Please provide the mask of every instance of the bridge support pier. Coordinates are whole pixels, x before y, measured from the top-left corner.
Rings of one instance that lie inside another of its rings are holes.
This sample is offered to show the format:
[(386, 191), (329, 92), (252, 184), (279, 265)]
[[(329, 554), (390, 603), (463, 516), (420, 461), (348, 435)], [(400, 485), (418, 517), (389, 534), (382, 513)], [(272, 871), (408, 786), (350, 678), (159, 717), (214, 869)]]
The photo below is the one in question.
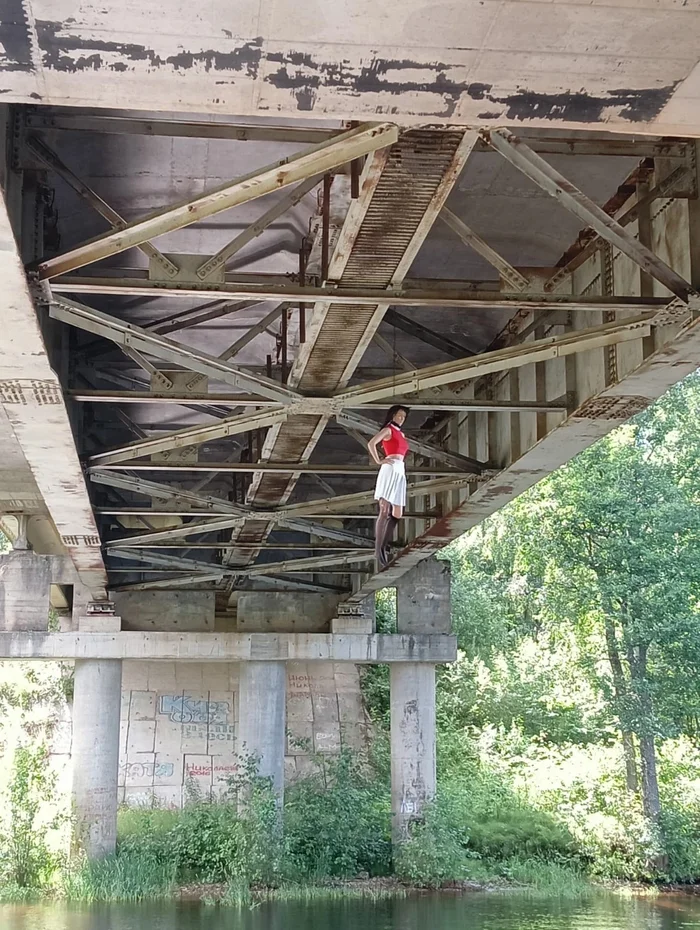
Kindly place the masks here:
[(424, 663), (408, 663), (390, 666), (391, 758), (392, 836), (395, 845), (406, 839), (412, 822), (420, 818), (426, 803), (434, 797), (436, 789), (436, 725), (435, 702), (435, 666)]
[[(390, 671), (392, 838), (396, 846), (408, 837), (411, 823), (421, 819), (426, 804), (436, 795), (436, 720), (435, 665), (428, 662), (391, 664)], [(430, 633), (447, 634), (451, 628), (450, 582), (449, 563), (430, 559), (420, 563), (400, 580), (397, 586), (397, 628), (399, 633), (417, 635)]]
[(241, 664), (239, 691), (240, 711), (239, 718), (238, 751), (242, 756), (255, 758), (258, 763), (257, 771), (260, 776), (270, 778), (274, 789), (282, 805), (284, 788), (284, 765), (286, 730), (286, 663), (278, 661), (250, 661)]
[(75, 661), (72, 759), (73, 767), (72, 795), (76, 828), (74, 844), (91, 859), (101, 858), (114, 853), (116, 844), (118, 788), (119, 742), (121, 701), (122, 661), (115, 659), (83, 659)]

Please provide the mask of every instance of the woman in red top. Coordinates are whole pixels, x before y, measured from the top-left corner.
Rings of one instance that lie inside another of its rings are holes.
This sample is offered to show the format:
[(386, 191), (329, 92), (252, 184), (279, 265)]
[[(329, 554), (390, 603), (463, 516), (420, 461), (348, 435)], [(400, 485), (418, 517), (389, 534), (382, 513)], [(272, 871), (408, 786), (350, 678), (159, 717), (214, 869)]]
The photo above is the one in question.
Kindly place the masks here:
[[(396, 526), (403, 515), (406, 499), (406, 482), (404, 460), (410, 446), (403, 433), (402, 428), (409, 411), (405, 406), (395, 405), (389, 409), (383, 428), (368, 441), (369, 452), (373, 460), (380, 468), (377, 479), (374, 497), (379, 503), (379, 512), (376, 523), (375, 534), (375, 553), (377, 564), (377, 570), (387, 566), (389, 559), (389, 547)], [(377, 447), (381, 442), (385, 456), (383, 462), (379, 457)]]

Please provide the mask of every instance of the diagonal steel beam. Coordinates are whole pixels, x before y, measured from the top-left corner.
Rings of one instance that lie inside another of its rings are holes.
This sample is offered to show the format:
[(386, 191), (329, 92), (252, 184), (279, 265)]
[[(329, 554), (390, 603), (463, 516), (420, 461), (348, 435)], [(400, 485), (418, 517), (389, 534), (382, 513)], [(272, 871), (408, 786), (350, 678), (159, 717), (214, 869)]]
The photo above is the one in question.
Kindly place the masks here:
[(323, 174), (366, 154), (394, 143), (398, 138), (398, 128), (391, 123), (365, 124), (285, 159), (220, 186), (197, 197), (155, 212), (118, 230), (96, 238), (63, 254), (38, 263), (38, 272), (41, 279), (54, 277), (122, 252), (163, 234), (185, 227), (230, 208), (316, 175)]
[(335, 540), (354, 546), (366, 546), (371, 540), (366, 536), (359, 533), (314, 522), (297, 515), (289, 515), (283, 512), (251, 512), (241, 508), (241, 516), (223, 516), (207, 520), (199, 520), (177, 527), (141, 535), (129, 537), (108, 543), (110, 547), (119, 547), (144, 544), (155, 544), (161, 541), (184, 538), (188, 536), (228, 529), (240, 526), (247, 520), (254, 520), (263, 523), (275, 523), (293, 531)]
[(131, 491), (149, 497), (169, 501), (182, 501), (202, 509), (209, 509), (212, 513), (233, 514), (240, 515), (245, 509), (222, 498), (207, 496), (175, 486), (160, 483), (111, 471), (104, 472), (95, 467), (88, 469), (88, 476), (93, 483), (119, 489)]
[(315, 567), (334, 565), (341, 567), (348, 564), (372, 560), (375, 554), (366, 552), (292, 559), (249, 566), (226, 566), (192, 559), (160, 554), (136, 548), (107, 548), (107, 554), (117, 558), (148, 563), (178, 570), (193, 571), (211, 574), (217, 573), (222, 577), (227, 575), (258, 576), (288, 572), (313, 571)]
[(203, 281), (215, 271), (224, 266), (233, 255), (264, 232), (273, 222), (300, 202), (322, 179), (323, 175), (310, 178), (301, 183), (266, 212), (262, 216), (210, 258), (204, 261), (197, 269), (197, 276)]
[(120, 447), (96, 454), (90, 457), (90, 465), (115, 464), (179, 448), (183, 448), (272, 425), (284, 421), (288, 415), (285, 410), (264, 410), (224, 418), (213, 424), (190, 427), (161, 436), (139, 440)]
[(684, 302), (697, 295), (691, 284), (642, 244), (581, 191), (508, 130), (498, 129), (482, 132), (483, 137), (512, 164), (544, 190), (560, 202), (563, 206), (590, 226), (603, 238), (612, 244)]
[(447, 226), (455, 232), (462, 242), (473, 249), (498, 271), (502, 279), (515, 291), (525, 291), (529, 285), (529, 281), (465, 223), (451, 211), (444, 206), (439, 216)]
[[(468, 472), (474, 474), (480, 474), (484, 467), (483, 463), (457, 453), (448, 451), (411, 436), (410, 441), (411, 451), (435, 460), (444, 462), (456, 468), (461, 472)], [(354, 429), (371, 436), (378, 432), (380, 424), (355, 412), (342, 411), (344, 412), (336, 414), (336, 421), (343, 427)]]
[(650, 327), (656, 314), (648, 313), (633, 318), (554, 336), (524, 344), (481, 354), (473, 357), (417, 370), (411, 373), (401, 374), (360, 385), (335, 396), (334, 400), (344, 408), (353, 407), (359, 403), (367, 403), (425, 389), (480, 377), (487, 374), (524, 366), (535, 362), (558, 358), (600, 347), (641, 338), (650, 334)]
[(474, 353), (468, 348), (460, 345), (437, 332), (407, 317), (390, 307), (384, 315), (384, 322), (412, 336), (416, 339), (437, 349), (454, 358), (461, 358)]
[(257, 323), (250, 327), (250, 329), (223, 352), (219, 357), (223, 360), (228, 360), (232, 358), (259, 335), (289, 307), (289, 303), (280, 303), (275, 307)]
[[(62, 179), (86, 202), (109, 223), (114, 230), (121, 230), (127, 225), (125, 220), (94, 191), (76, 176), (52, 149), (42, 140), (37, 136), (29, 136), (26, 142), (27, 147), (32, 153), (36, 157)], [(159, 250), (149, 242), (143, 242), (138, 246), (144, 254), (158, 263), (163, 271), (170, 277), (176, 276), (179, 268)]]
[[(385, 354), (391, 361), (397, 363), (399, 367), (406, 371), (410, 371), (414, 370), (418, 367), (411, 362), (397, 351), (393, 345), (377, 330), (374, 334), (372, 339), (375, 343)], [(388, 310), (384, 319), (392, 311)]]
[(179, 344), (171, 340), (78, 303), (61, 297), (55, 298), (50, 307), (51, 317), (110, 340), (121, 346), (127, 346), (205, 375), (215, 380), (221, 380), (233, 386), (253, 391), (282, 404), (289, 404), (298, 398), (299, 394), (267, 378), (251, 374), (227, 362), (197, 350)]

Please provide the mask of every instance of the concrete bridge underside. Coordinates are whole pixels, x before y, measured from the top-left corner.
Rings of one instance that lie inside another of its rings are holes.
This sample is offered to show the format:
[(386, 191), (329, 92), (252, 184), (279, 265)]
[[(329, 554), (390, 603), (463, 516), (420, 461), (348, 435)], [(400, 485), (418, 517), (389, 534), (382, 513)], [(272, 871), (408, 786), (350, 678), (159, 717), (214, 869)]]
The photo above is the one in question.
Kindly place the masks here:
[[(0, 16), (0, 129), (5, 157), (0, 164), (0, 320), (0, 524), (16, 548), (0, 560), (0, 657), (75, 661), (74, 790), (85, 844), (93, 855), (113, 849), (116, 802), (180, 803), (189, 776), (208, 792), (245, 750), (256, 754), (277, 788), (308, 770), (314, 754), (361, 747), (368, 738), (356, 666), (386, 661), (392, 668), (393, 803), (398, 839), (434, 791), (434, 668), (456, 655), (449, 627), (449, 578), (433, 554), (655, 399), (700, 363), (699, 268), (697, 4), (496, 3), (293, 9), (266, 2), (236, 13), (208, 7), (206, 16), (173, 4), (167, 16), (149, 6), (96, 13), (69, 5), (59, 21), (37, 1), (5, 5)], [(373, 469), (364, 445), (390, 403), (410, 405), (409, 505), (387, 569), (373, 571)], [(398, 633), (376, 635), (372, 594), (387, 585), (398, 589)], [(60, 633), (47, 631), (48, 602), (59, 610)]]

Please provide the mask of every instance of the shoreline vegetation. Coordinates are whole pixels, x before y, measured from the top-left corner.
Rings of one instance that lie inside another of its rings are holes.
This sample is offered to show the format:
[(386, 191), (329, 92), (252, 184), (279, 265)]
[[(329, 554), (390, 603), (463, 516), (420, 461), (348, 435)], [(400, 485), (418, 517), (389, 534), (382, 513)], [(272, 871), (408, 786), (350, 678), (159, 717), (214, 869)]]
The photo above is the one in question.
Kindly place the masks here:
[[(282, 818), (269, 784), (256, 776), (254, 760), (227, 781), (227, 795), (216, 800), (198, 797), (193, 788), (183, 810), (132, 808), (119, 811), (117, 855), (99, 863), (70, 860), (68, 794), (50, 765), (51, 733), (72, 701), (70, 667), (0, 662), (0, 875), (0, 901), (56, 898), (81, 903), (182, 898), (219, 906), (253, 906), (263, 901), (442, 893), (499, 892), (575, 896), (610, 887), (622, 894), (697, 893), (700, 879), (700, 376), (693, 375), (658, 402), (448, 547), (453, 579), (453, 624), (460, 648), (457, 663), (437, 670), (438, 793), (398, 850), (391, 847), (388, 666), (362, 668), (364, 703), (373, 725), (369, 755), (314, 756), (316, 771), (287, 788)], [(393, 596), (387, 589), (377, 595), (377, 631), (396, 630)]]

